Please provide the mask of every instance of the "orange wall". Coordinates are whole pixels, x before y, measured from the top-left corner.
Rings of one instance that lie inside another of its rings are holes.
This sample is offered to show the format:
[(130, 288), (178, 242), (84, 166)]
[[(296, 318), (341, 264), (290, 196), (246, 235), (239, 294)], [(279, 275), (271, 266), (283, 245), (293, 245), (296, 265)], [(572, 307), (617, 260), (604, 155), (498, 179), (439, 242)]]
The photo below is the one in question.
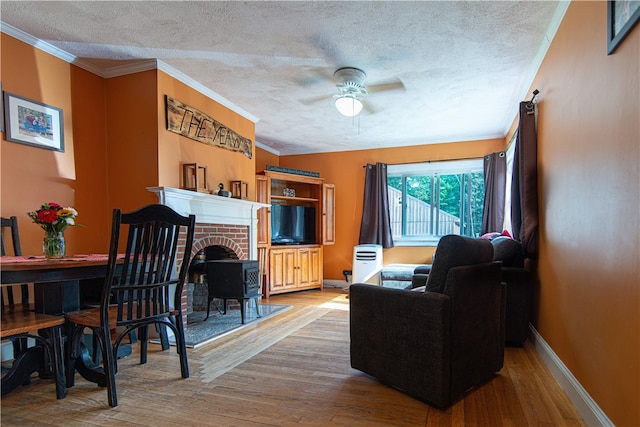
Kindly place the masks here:
[(267, 165), (279, 166), (279, 156), (269, 151), (256, 147), (256, 166), (255, 172), (257, 173), (266, 170)]
[(105, 121), (103, 80), (93, 75), (2, 33), (1, 38), (2, 48), (1, 77), (3, 90), (17, 95), (63, 109), (65, 153), (61, 153), (6, 141), (3, 132), (0, 149), (1, 163), (1, 216), (18, 216), (22, 249), (24, 254), (41, 254), (43, 232), (25, 213), (38, 209), (42, 203), (51, 201), (76, 208), (79, 212), (78, 221), (86, 227), (73, 227), (64, 232), (68, 253), (85, 253), (108, 248), (103, 231), (106, 205), (105, 158)]
[(209, 190), (217, 190), (219, 183), (223, 183), (225, 189), (231, 189), (231, 180), (240, 180), (249, 183), (249, 198), (255, 201), (255, 143), (251, 160), (242, 153), (219, 147), (211, 146), (195, 141), (166, 130), (165, 95), (169, 95), (180, 102), (200, 110), (242, 136), (255, 141), (255, 123), (237, 114), (161, 71), (158, 71), (158, 87), (156, 95), (156, 101), (158, 106), (156, 119), (158, 136), (158, 143), (159, 185), (178, 188), (182, 188), (182, 163), (198, 163), (207, 167), (207, 178)]
[[(325, 246), (323, 255), (324, 261), (324, 279), (343, 280), (342, 270), (352, 269), (353, 247), (358, 244), (360, 225), (362, 213), (365, 171), (363, 166), (368, 163), (384, 162), (389, 164), (461, 158), (478, 157), (501, 150), (505, 143), (502, 139), (487, 140), (382, 149), (351, 151), (306, 155), (280, 156), (280, 166), (290, 167), (319, 172), (326, 181), (335, 185), (336, 195), (336, 245)], [(384, 250), (383, 257), (384, 264), (401, 262), (408, 263), (430, 263), (435, 247), (396, 247)]]
[(159, 179), (158, 166), (158, 138), (156, 90), (157, 85), (156, 70), (143, 72), (106, 79), (107, 97), (108, 185), (108, 190), (110, 210), (117, 207), (125, 212), (133, 210), (141, 206), (158, 201), (156, 195), (146, 190), (146, 187), (157, 185)]
[(38, 209), (42, 203), (51, 201), (76, 208), (79, 213), (77, 221), (85, 226), (70, 228), (65, 233), (68, 254), (107, 252), (109, 241), (112, 209), (117, 206), (126, 212), (159, 199), (145, 188), (158, 185), (179, 187), (182, 174), (181, 164), (196, 162), (207, 166), (209, 187), (214, 190), (221, 181), (229, 189), (231, 180), (242, 180), (249, 183), (249, 196), (253, 198), (255, 182), (255, 153), (251, 160), (241, 153), (202, 144), (167, 131), (164, 95), (168, 94), (201, 110), (243, 136), (255, 141), (255, 124), (160, 71), (152, 70), (114, 78), (104, 79), (65, 62), (2, 33), (1, 71), (3, 90), (63, 109), (65, 152), (61, 153), (6, 141), (3, 134), (0, 150), (1, 172), (1, 215), (19, 217), (23, 254), (41, 254), (43, 232), (25, 213)]
[(609, 418), (618, 426), (639, 426), (640, 420), (640, 175), (640, 25), (634, 30), (612, 55), (606, 55), (606, 1), (594, 2), (572, 2), (545, 58), (532, 86), (540, 90), (539, 125), (540, 258), (539, 262), (540, 284), (536, 328)]
[(76, 249), (70, 253), (86, 253), (107, 252), (111, 233), (110, 227), (111, 213), (108, 194), (107, 157), (105, 94), (105, 80), (80, 68), (71, 66), (71, 90), (74, 118), (73, 132), (76, 172), (76, 194), (74, 206), (79, 212), (78, 220), (84, 227), (65, 232), (65, 236), (77, 237)]

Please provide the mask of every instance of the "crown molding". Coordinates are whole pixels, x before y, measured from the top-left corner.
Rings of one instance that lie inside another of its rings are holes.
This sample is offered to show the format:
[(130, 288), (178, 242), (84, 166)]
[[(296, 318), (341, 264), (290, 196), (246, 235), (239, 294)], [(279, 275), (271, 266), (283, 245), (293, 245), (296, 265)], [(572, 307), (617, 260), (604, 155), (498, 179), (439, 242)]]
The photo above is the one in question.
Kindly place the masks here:
[(280, 152), (268, 146), (267, 146), (260, 142), (256, 139), (255, 143), (256, 147), (258, 147), (275, 155), (280, 156)]
[(78, 59), (74, 56), (56, 47), (47, 42), (38, 39), (25, 32), (2, 21), (0, 21), (0, 28), (1, 32), (6, 34), (41, 50), (67, 62), (72, 63)]
[(157, 60), (157, 69), (162, 71), (197, 91), (207, 96), (213, 100), (251, 121), (256, 124), (259, 120), (259, 118), (240, 107), (198, 82), (183, 73), (160, 60)]
[[(524, 93), (523, 99), (530, 99), (530, 89), (537, 75), (548, 50), (551, 44), (571, 2), (570, 0), (560, 0), (554, 14), (545, 33), (539, 49), (531, 65), (528, 75), (525, 73), (520, 85), (517, 93)], [(509, 113), (509, 117), (514, 117), (514, 120), (517, 120), (519, 106), (515, 105), (511, 113)], [(509, 123), (503, 134), (507, 135), (512, 126), (512, 122), (504, 121)], [(538, 102), (543, 95), (541, 92), (537, 98)]]
[(0, 20), (0, 31), (25, 43), (54, 56), (66, 62), (77, 66), (87, 71), (106, 79), (156, 69), (162, 71), (172, 77), (254, 123), (258, 122), (259, 118), (240, 107), (183, 73), (160, 60), (156, 59), (150, 59), (131, 62), (124, 65), (112, 67), (107, 69), (101, 69), (45, 41), (39, 39), (25, 32)]

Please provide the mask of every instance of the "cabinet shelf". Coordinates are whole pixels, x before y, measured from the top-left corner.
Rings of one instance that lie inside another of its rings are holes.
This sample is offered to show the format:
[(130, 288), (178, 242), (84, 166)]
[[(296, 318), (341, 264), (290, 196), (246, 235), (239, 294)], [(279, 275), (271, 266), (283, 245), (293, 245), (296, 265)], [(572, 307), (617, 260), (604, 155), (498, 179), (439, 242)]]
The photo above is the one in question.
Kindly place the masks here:
[(317, 202), (320, 200), (316, 198), (298, 197), (293, 197), (285, 196), (271, 195), (271, 199), (283, 200), (292, 201), (300, 201), (313, 202)]
[[(302, 290), (323, 288), (323, 246), (335, 243), (335, 186), (324, 182), (324, 178), (302, 176), (272, 171), (266, 171), (256, 174), (256, 201), (271, 204), (274, 209), (262, 208), (258, 210), (258, 224), (257, 231), (258, 245), (265, 248), (266, 262), (265, 280), (263, 291), (266, 298), (273, 294)], [(271, 216), (280, 206), (299, 207), (304, 209), (313, 208), (315, 219), (315, 244), (293, 245), (279, 245), (271, 240), (272, 232)]]

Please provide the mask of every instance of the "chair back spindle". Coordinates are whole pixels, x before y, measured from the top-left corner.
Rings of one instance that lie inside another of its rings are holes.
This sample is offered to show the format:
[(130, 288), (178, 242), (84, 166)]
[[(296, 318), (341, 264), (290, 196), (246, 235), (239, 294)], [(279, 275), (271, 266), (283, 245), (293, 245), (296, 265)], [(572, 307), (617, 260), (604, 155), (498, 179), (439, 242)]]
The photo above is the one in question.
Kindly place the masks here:
[[(177, 277), (172, 277), (180, 246), (180, 233), (189, 227), (190, 217), (183, 217), (185, 221), (176, 223), (176, 219), (162, 218), (152, 220), (141, 212), (125, 214), (118, 211), (114, 213), (113, 242), (119, 241), (120, 225), (128, 226), (126, 249), (124, 255), (124, 263), (120, 273), (115, 275), (115, 267), (109, 270), (114, 273), (109, 279), (110, 287), (104, 288), (102, 307), (107, 308), (103, 314), (108, 314), (109, 303), (117, 305), (117, 315), (115, 319), (107, 319), (115, 322), (113, 326), (124, 326), (138, 322), (144, 318), (149, 320), (153, 318), (162, 319), (169, 315), (172, 307), (179, 307), (182, 288), (186, 274), (193, 239), (193, 235), (183, 237), (185, 243), (182, 262), (185, 267), (180, 269)], [(111, 248), (113, 262), (117, 254), (117, 246)], [(172, 286), (175, 286), (175, 298), (172, 302), (170, 298)], [(164, 205), (157, 205), (158, 209)]]
[[(67, 320), (74, 325), (71, 341), (72, 357), (78, 354), (74, 349), (79, 345), (85, 327), (91, 328), (101, 347), (109, 402), (110, 407), (118, 406), (115, 376), (117, 369), (117, 360), (115, 356), (122, 339), (135, 329), (139, 332), (140, 364), (147, 362), (148, 327), (152, 324), (162, 328), (167, 327), (173, 331), (180, 360), (182, 378), (188, 378), (189, 374), (181, 306), (181, 295), (189, 265), (195, 227), (195, 215), (183, 216), (163, 204), (153, 204), (129, 213), (123, 213), (118, 209), (113, 210), (112, 231), (107, 273), (99, 307), (66, 314)], [(122, 328), (113, 342), (110, 331), (117, 326)], [(121, 241), (126, 240), (123, 259), (119, 252)], [(180, 262), (180, 268), (175, 271), (176, 262)], [(175, 291), (173, 302), (170, 296)]]
[[(5, 256), (9, 255), (5, 241), (5, 230), (9, 232), (11, 236), (11, 246), (14, 256), (22, 256), (18, 227), (18, 220), (16, 216), (12, 216), (9, 218), (1, 217), (1, 227), (2, 231), (0, 240), (1, 246), (1, 255)], [(0, 295), (1, 297), (2, 309), (4, 310), (6, 304), (9, 309), (16, 309), (16, 303), (14, 297), (14, 291), (19, 287), (21, 295), (20, 300), (23, 309), (29, 306), (29, 288), (27, 284), (4, 286), (3, 291)], [(5, 292), (6, 294), (6, 301), (5, 298)]]

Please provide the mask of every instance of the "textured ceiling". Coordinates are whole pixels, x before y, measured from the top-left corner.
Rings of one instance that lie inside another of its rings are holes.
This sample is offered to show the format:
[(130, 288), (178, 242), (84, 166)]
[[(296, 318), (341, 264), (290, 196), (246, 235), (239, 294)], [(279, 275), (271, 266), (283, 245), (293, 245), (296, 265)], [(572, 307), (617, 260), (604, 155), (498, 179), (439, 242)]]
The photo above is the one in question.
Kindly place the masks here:
[[(72, 62), (108, 78), (138, 61), (156, 59), (180, 77), (224, 98), (256, 122), (256, 141), (279, 154), (312, 153), (503, 137), (517, 113), (518, 102), (531, 96), (526, 92), (566, 6), (566, 2), (526, 1), (482, 1), (354, 2), (350, 1), (260, 2), (167, 2), (145, 1), (133, 2), (65, 2), (0, 1), (2, 32), (18, 31), (72, 55)], [(366, 84), (372, 85), (400, 78), (406, 90), (370, 94), (367, 100), (374, 112), (364, 112), (354, 119), (341, 116), (333, 106), (331, 96), (338, 92), (330, 76), (341, 66), (361, 67), (367, 74)], [(309, 103), (300, 102), (327, 95), (326, 99)]]

